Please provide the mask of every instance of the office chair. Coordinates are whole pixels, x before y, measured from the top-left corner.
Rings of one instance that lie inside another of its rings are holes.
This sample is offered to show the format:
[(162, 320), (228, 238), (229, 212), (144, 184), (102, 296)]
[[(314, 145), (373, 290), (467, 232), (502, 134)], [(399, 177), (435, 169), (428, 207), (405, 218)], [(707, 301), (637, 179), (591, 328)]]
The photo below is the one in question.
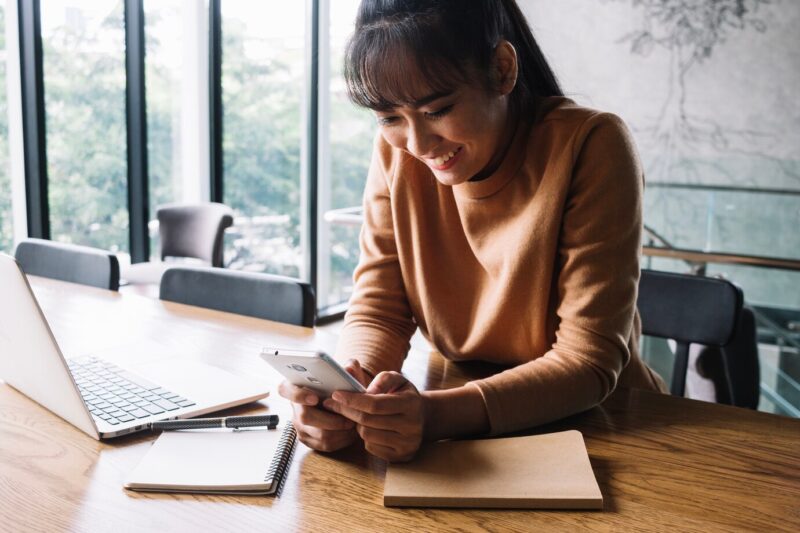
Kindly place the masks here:
[(758, 407), (760, 392), (760, 370), (758, 356), (756, 319), (753, 310), (743, 305), (738, 325), (732, 339), (724, 348), (705, 346), (698, 355), (696, 368), (701, 376), (711, 380), (714, 384), (716, 402), (754, 409)]
[(113, 254), (104, 250), (88, 247), (30, 238), (20, 242), (14, 254), (24, 273), (28, 274), (117, 291), (119, 289), (120, 269), (118, 258)]
[(637, 304), (641, 317), (643, 334), (651, 336), (672, 339), (677, 343), (670, 392), (678, 396), (684, 396), (689, 356), (689, 344), (704, 344), (708, 350), (719, 350), (723, 380), (728, 396), (718, 394), (718, 399), (733, 405), (751, 406), (755, 386), (757, 404), (758, 372), (753, 370), (753, 358), (758, 368), (757, 351), (753, 350), (755, 325), (751, 313), (742, 314), (743, 293), (737, 286), (725, 280), (647, 270), (642, 270)]
[(199, 204), (171, 204), (157, 208), (162, 261), (166, 257), (189, 257), (205, 260), (215, 267), (223, 267), (223, 237), (225, 229), (233, 224), (233, 211), (223, 204), (210, 202)]
[(301, 326), (313, 327), (315, 314), (315, 298), (310, 285), (291, 278), (267, 274), (246, 272), (210, 267), (174, 267), (166, 270), (160, 283), (160, 299)]

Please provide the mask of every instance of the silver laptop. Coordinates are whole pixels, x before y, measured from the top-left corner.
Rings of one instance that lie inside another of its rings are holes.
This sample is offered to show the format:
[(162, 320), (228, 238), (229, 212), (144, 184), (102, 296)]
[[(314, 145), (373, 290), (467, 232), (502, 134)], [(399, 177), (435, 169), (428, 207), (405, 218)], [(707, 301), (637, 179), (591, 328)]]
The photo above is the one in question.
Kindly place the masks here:
[(183, 359), (168, 358), (130, 368), (122, 368), (97, 355), (65, 359), (36, 300), (25, 275), (14, 258), (0, 253), (0, 379), (94, 438), (110, 438), (145, 429), (147, 424), (154, 421), (197, 416), (264, 398), (268, 395), (266, 387), (206, 364)]

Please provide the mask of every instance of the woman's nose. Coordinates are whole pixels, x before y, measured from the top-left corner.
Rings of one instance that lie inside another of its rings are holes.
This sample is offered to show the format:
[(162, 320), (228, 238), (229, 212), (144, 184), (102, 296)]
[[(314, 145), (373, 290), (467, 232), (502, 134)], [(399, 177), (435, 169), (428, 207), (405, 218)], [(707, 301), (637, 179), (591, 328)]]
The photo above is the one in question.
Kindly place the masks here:
[(406, 149), (412, 154), (418, 157), (430, 157), (434, 148), (441, 139), (424, 124), (410, 124), (406, 142)]

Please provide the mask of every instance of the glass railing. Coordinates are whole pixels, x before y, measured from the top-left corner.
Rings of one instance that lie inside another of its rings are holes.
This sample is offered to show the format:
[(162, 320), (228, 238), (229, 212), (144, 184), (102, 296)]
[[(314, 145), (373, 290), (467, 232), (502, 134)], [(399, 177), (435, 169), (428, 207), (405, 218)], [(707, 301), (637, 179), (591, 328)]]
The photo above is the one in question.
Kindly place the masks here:
[[(759, 409), (800, 418), (800, 190), (697, 185), (669, 183), (652, 183), (647, 185), (644, 204), (645, 232), (643, 238), (644, 268), (722, 277), (735, 283), (743, 289), (747, 305), (754, 309), (758, 325), (759, 356), (761, 367), (761, 396)], [(657, 342), (649, 342), (646, 357), (658, 368), (657, 360), (663, 360), (664, 350)]]

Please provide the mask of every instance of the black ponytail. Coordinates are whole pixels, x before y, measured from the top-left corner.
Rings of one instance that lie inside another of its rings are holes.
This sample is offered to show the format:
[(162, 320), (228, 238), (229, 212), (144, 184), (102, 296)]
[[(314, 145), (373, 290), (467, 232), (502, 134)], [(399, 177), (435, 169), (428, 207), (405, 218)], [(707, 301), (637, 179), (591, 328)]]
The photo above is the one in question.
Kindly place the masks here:
[(354, 103), (371, 109), (382, 110), (409, 103), (427, 94), (452, 90), (460, 83), (479, 83), (490, 91), (496, 84), (493, 66), (495, 48), (501, 40), (508, 40), (516, 49), (518, 61), (518, 79), (510, 97), (511, 105), (522, 112), (531, 109), (540, 97), (564, 95), (557, 80), (534, 38), (526, 19), (515, 0), (362, 0), (357, 15), (355, 31), (348, 44), (345, 56), (345, 77), (350, 98)]
[(524, 90), (531, 97), (564, 96), (556, 77), (534, 37), (528, 23), (515, 0), (501, 0), (514, 32), (513, 39), (505, 38), (512, 43), (517, 51), (519, 68), (518, 79), (518, 85), (525, 85)]

